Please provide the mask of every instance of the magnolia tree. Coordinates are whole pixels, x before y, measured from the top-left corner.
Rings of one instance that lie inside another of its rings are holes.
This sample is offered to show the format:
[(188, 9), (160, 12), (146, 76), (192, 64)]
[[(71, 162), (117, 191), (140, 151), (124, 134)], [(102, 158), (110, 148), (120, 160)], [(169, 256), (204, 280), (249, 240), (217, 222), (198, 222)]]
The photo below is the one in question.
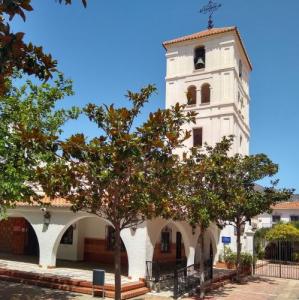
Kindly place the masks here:
[[(57, 62), (52, 58), (51, 54), (44, 53), (43, 48), (24, 41), (24, 32), (13, 33), (11, 29), (10, 24), (13, 18), (18, 14), (25, 22), (27, 13), (33, 10), (31, 3), (31, 0), (0, 0), (0, 95), (3, 95), (7, 89), (6, 85), (15, 70), (21, 71), (28, 75), (33, 75), (42, 80), (47, 80), (52, 77), (52, 74), (56, 72)], [(73, 0), (58, 0), (59, 3), (71, 4)], [(82, 0), (83, 5), (86, 6), (88, 0)]]
[(50, 163), (37, 169), (39, 181), (47, 195), (51, 197), (63, 197), (71, 202), (73, 211), (85, 211), (98, 216), (107, 220), (112, 224), (115, 230), (115, 299), (121, 299), (121, 230), (131, 227), (141, 222), (147, 217), (157, 216), (170, 217), (175, 207), (175, 193), (168, 192), (174, 188), (174, 181), (177, 177), (177, 167), (179, 159), (172, 151), (180, 146), (190, 136), (189, 132), (181, 130), (182, 124), (193, 121), (195, 114), (191, 112), (184, 113), (184, 107), (178, 104), (170, 109), (158, 111), (150, 114), (146, 122), (140, 127), (134, 127), (134, 122), (141, 112), (142, 108), (152, 94), (156, 90), (154, 86), (149, 85), (138, 93), (128, 92), (127, 96), (131, 104), (130, 108), (122, 107), (88, 105), (83, 109), (83, 113), (98, 127), (98, 135), (90, 140), (82, 133), (75, 134), (65, 141), (55, 141), (58, 147), (57, 155), (62, 156), (54, 163)]
[(184, 154), (180, 166), (180, 178), (177, 192), (181, 193), (182, 202), (180, 203), (181, 207), (184, 207), (185, 219), (193, 226), (199, 225), (201, 229), (199, 238), (201, 247), (200, 264), (200, 298), (204, 298), (205, 288), (204, 255), (204, 251), (205, 247), (204, 242), (204, 235), (211, 223), (216, 223), (223, 215), (225, 208), (225, 203), (219, 194), (217, 189), (219, 177), (220, 174), (217, 173), (220, 169), (223, 163), (223, 161), (227, 159), (227, 153), (231, 145), (232, 138), (223, 138), (223, 140), (215, 145), (215, 147), (210, 147), (206, 145), (204, 149), (196, 148), (192, 148), (189, 154)]
[(45, 163), (54, 159), (55, 160), (52, 141), (61, 133), (61, 127), (67, 120), (76, 116), (78, 112), (75, 108), (71, 111), (59, 110), (53, 110), (58, 101), (66, 96), (72, 95), (72, 82), (64, 79), (62, 75), (59, 75), (52, 86), (45, 83), (39, 86), (28, 81), (19, 88), (13, 87), (12, 81), (8, 81), (8, 89), (4, 96), (0, 97), (0, 205), (2, 217), (7, 207), (14, 207), (18, 201), (27, 202), (33, 200), (38, 201), (40, 197), (38, 192), (39, 188), (35, 183), (37, 182), (36, 173), (36, 169), (41, 163)]
[(237, 244), (237, 256), (236, 260), (237, 276), (237, 280), (240, 280), (240, 256), (242, 248), (241, 242), (242, 228), (244, 228), (247, 221), (256, 216), (262, 213), (271, 211), (271, 206), (280, 201), (285, 201), (289, 199), (293, 191), (288, 189), (282, 189), (280, 190), (276, 188), (278, 181), (272, 182), (272, 186), (260, 190), (256, 188), (256, 182), (265, 178), (274, 176), (278, 171), (278, 165), (273, 163), (265, 154), (261, 154), (245, 156), (238, 155), (229, 156), (223, 161), (221, 166), (217, 166), (215, 171), (218, 175), (218, 182), (216, 188), (216, 192), (221, 198), (225, 206), (222, 216), (218, 221), (221, 225), (229, 224), (234, 226), (236, 230)]
[(211, 223), (215, 223), (221, 228), (227, 224), (235, 226), (237, 234), (237, 274), (238, 280), (240, 275), (241, 231), (247, 221), (259, 214), (271, 210), (271, 206), (277, 202), (289, 199), (293, 191), (288, 189), (279, 190), (275, 189), (276, 182), (272, 186), (261, 191), (256, 189), (256, 182), (268, 176), (274, 176), (277, 172), (278, 166), (271, 161), (266, 155), (262, 154), (247, 156), (236, 155), (232, 156), (228, 155), (230, 149), (233, 141), (233, 136), (228, 137), (224, 137), (221, 142), (212, 147), (206, 145), (204, 149), (192, 148), (189, 154), (183, 156), (179, 183), (181, 196), (183, 205), (186, 214), (185, 219), (194, 225), (199, 224), (201, 227), (200, 241), (201, 247), (201, 259), (200, 263), (201, 283), (201, 298), (204, 298), (204, 272), (203, 268), (204, 264), (203, 258), (204, 246), (204, 233)]

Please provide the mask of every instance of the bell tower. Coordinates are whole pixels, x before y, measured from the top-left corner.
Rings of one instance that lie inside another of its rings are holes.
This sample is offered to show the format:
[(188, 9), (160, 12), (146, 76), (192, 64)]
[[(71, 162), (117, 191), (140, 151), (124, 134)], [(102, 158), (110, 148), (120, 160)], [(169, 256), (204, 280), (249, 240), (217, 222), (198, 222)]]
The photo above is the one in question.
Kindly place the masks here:
[(252, 66), (237, 27), (226, 27), (224, 28), (212, 28), (193, 34), (164, 42), (163, 45), (166, 50), (166, 107), (168, 108), (176, 103), (187, 104), (186, 110), (193, 110), (197, 112), (196, 124), (188, 125), (192, 131), (192, 137), (186, 143), (186, 147), (201, 146), (206, 143), (212, 146), (219, 142), (223, 136), (234, 135), (235, 137), (231, 153), (249, 154), (250, 127), (249, 122), (249, 106), (250, 102), (249, 87), (249, 75), (252, 70)]

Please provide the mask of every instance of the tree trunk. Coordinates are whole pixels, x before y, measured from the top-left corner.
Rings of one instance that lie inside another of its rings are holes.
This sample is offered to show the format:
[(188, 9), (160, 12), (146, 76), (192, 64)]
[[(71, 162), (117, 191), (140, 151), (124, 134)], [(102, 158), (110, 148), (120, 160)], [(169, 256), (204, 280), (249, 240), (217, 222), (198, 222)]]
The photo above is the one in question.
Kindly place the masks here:
[(237, 242), (237, 249), (236, 266), (237, 275), (236, 278), (237, 282), (240, 282), (241, 268), (240, 260), (241, 254), (241, 225), (239, 221), (236, 224)]
[(205, 281), (204, 264), (204, 238), (205, 230), (203, 229), (201, 229), (200, 240), (200, 299), (204, 299), (205, 295)]
[(115, 300), (121, 300), (121, 243), (120, 230), (120, 226), (118, 225), (116, 226), (115, 227), (115, 249), (114, 254), (115, 274)]

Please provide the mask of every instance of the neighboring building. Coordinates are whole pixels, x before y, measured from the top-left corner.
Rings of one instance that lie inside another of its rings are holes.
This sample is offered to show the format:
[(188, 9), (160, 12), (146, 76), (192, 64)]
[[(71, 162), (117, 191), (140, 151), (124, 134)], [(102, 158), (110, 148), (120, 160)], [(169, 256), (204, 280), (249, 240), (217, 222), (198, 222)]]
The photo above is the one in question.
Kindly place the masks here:
[(283, 202), (279, 203), (272, 207), (272, 212), (271, 214), (265, 213), (260, 215), (256, 218), (255, 223), (256, 228), (267, 228), (271, 227), (279, 222), (285, 222), (299, 221), (299, 195), (293, 195), (290, 202)]
[[(212, 146), (224, 136), (232, 134), (236, 136), (231, 153), (248, 154), (249, 150), (250, 129), (249, 124), (249, 75), (252, 69), (249, 59), (239, 33), (236, 27), (210, 29), (191, 35), (165, 42), (167, 64), (166, 85), (166, 108), (178, 102), (189, 104), (186, 110), (194, 110), (199, 113), (195, 125), (191, 128), (193, 133), (191, 138), (185, 143), (187, 147), (196, 146), (200, 147), (206, 142)], [(19, 206), (15, 209), (9, 211), (9, 220), (0, 222), (0, 251), (18, 254), (37, 255), (40, 266), (46, 268), (56, 267), (56, 259), (76, 261), (86, 261), (112, 264), (113, 258), (114, 236), (114, 230), (107, 221), (83, 212), (75, 213), (70, 211), (69, 204), (62, 199), (56, 199), (46, 211), (36, 206)], [(198, 262), (200, 251), (198, 241), (201, 228), (192, 228), (186, 222), (176, 222), (169, 220), (155, 219), (146, 221), (137, 228), (126, 229), (121, 232), (123, 247), (122, 263), (129, 276), (137, 279), (146, 276), (146, 261), (174, 261), (186, 258), (188, 266)], [(205, 259), (217, 260), (217, 255), (222, 249), (222, 236), (231, 238), (231, 247), (235, 248), (235, 237), (233, 227), (227, 226), (221, 233), (215, 224), (207, 230), (205, 238), (206, 244)], [(246, 226), (242, 241), (244, 250), (251, 251), (252, 244), (250, 227)]]

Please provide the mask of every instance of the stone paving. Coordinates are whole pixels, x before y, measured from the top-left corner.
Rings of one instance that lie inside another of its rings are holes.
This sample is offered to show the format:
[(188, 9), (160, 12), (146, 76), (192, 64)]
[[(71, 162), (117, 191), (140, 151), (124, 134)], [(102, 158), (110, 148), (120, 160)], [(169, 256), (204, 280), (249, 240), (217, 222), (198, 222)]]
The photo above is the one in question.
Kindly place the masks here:
[[(114, 284), (114, 275), (111, 271), (111, 267), (107, 266), (99, 265), (92, 265), (84, 263), (68, 262), (59, 262), (58, 267), (51, 269), (43, 269), (41, 268), (29, 258), (28, 261), (24, 262), (24, 258), (17, 260), (9, 260), (13, 258), (7, 256), (4, 260), (1, 254), (0, 264), (0, 268), (3, 268), (11, 270), (23, 271), (50, 276), (57, 276), (64, 277), (69, 279), (82, 280), (92, 282), (92, 269), (97, 268), (106, 270), (105, 278), (106, 284)], [(128, 277), (122, 275), (122, 284), (132, 282)]]
[(240, 284), (227, 284), (222, 288), (211, 293), (205, 299), (216, 300), (279, 300), (299, 300), (299, 281), (290, 279), (270, 278), (265, 277), (261, 278), (254, 277), (247, 279), (244, 283)]
[[(225, 287), (207, 295), (205, 299), (208, 300), (271, 300), (299, 300), (299, 281), (275, 278), (253, 278), (241, 284), (228, 284)], [(94, 298), (90, 296), (69, 292), (48, 289), (32, 286), (6, 282), (0, 282), (0, 300), (83, 300), (102, 299), (100, 298)], [(160, 300), (173, 299), (169, 296), (165, 297), (153, 294), (146, 294), (148, 295), (138, 297), (132, 300)], [(181, 300), (198, 300), (195, 296), (194, 298), (184, 298)]]

